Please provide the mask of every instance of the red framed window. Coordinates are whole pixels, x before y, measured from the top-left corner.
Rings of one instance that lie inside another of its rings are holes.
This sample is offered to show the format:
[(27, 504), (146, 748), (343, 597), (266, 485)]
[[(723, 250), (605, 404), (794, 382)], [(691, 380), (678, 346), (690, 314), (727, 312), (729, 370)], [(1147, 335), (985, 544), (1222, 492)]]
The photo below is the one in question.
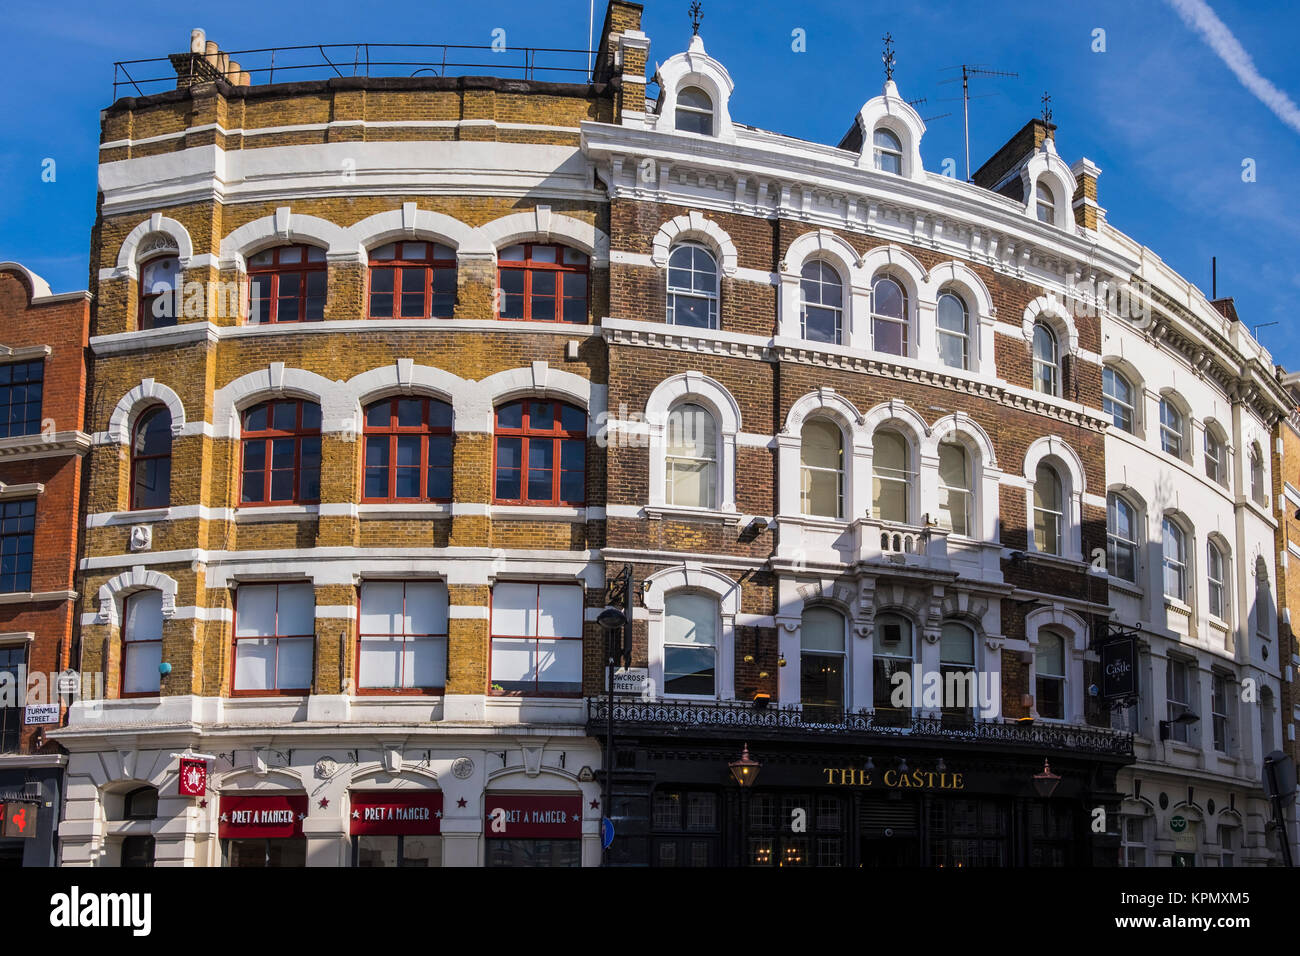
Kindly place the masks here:
[(327, 284), (326, 255), (322, 248), (304, 245), (288, 245), (265, 250), (249, 257), (247, 265), (249, 295), (248, 308), (248, 324), (264, 324), (323, 320)]
[(360, 588), (357, 674), (359, 694), (441, 694), (446, 681), (448, 634), (448, 592), (446, 584), (440, 581), (364, 581)]
[(452, 478), (452, 410), (450, 405), (437, 399), (414, 397), (394, 397), (368, 405), (365, 417), (365, 453), (363, 501), (450, 501)]
[(320, 497), (321, 425), (321, 407), (314, 402), (293, 399), (265, 402), (243, 412), (242, 430), (241, 505), (305, 503), (317, 503)]
[(401, 242), (389, 244), (369, 252), (369, 314), (371, 318), (452, 318), (456, 299), (456, 252), (447, 246), (428, 242)]
[(582, 689), (583, 588), (575, 585), (510, 582), (497, 582), (491, 590), (491, 693), (495, 696), (577, 696)]
[(141, 265), (139, 276), (139, 302), (138, 315), (139, 327), (144, 330), (176, 325), (181, 312), (182, 275), (178, 257), (174, 254), (168, 254), (148, 260)]
[(123, 616), (120, 697), (158, 696), (160, 687), (160, 665), (162, 661), (162, 631), (163, 627), (162, 592), (155, 589), (134, 592), (125, 599)]
[(170, 503), (170, 489), (172, 441), (172, 419), (169, 411), (163, 406), (156, 406), (146, 410), (139, 418), (134, 428), (131, 449), (131, 510), (168, 507)]
[(494, 502), (507, 504), (582, 505), (585, 501), (586, 413), (580, 408), (556, 401), (522, 400), (497, 408), (495, 425)]
[(580, 251), (553, 244), (521, 243), (503, 249), (498, 253), (499, 318), (538, 321), (588, 322), (589, 257)]
[(312, 684), (315, 636), (315, 609), (314, 588), (310, 581), (292, 583), (243, 585), (236, 589), (232, 690), (235, 695), (307, 694)]

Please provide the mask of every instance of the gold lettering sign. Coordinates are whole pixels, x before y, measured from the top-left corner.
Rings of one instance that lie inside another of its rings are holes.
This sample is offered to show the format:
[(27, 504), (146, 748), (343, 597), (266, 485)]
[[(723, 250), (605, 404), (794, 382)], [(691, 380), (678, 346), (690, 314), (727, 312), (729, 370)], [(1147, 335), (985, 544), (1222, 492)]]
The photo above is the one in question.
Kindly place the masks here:
[(823, 768), (827, 785), (871, 788), (882, 784), (884, 788), (916, 790), (964, 790), (963, 774), (946, 771), (942, 772), (917, 769), (906, 772), (890, 769), (877, 777), (873, 772), (854, 768)]

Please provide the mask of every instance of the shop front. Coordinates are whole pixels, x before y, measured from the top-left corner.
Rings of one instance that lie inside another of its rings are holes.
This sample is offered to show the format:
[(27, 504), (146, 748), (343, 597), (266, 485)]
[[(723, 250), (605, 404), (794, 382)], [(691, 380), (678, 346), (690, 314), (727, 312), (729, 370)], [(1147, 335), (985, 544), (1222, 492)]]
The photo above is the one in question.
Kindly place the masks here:
[(440, 867), (442, 863), (441, 821), (443, 814), (443, 794), (435, 790), (407, 791), (352, 791), (349, 818), (353, 867)]
[(304, 834), (303, 823), (309, 809), (306, 794), (276, 794), (264, 795), (224, 794), (220, 797), (218, 834), (220, 839), (223, 865), (230, 867), (304, 867), (307, 860), (307, 840)]
[[(612, 817), (616, 832), (609, 863), (622, 866), (969, 867), (1000, 866), (1110, 866), (1117, 860), (1120, 795), (1114, 789), (1117, 770), (1131, 760), (1131, 742), (1124, 736), (1093, 728), (1026, 728), (998, 724), (994, 733), (960, 735), (931, 720), (881, 733), (805, 733), (796, 727), (754, 726), (742, 735), (736, 728), (674, 725), (674, 735), (646, 725), (617, 735)], [(732, 767), (742, 761), (746, 746), (752, 765), (742, 787)]]
[(485, 864), (489, 867), (577, 867), (582, 865), (582, 795), (560, 793), (542, 794), (496, 793), (489, 791), (486, 796), (484, 828), (485, 840)]
[(62, 790), (64, 757), (37, 755), (12, 758), (12, 764), (21, 761), (27, 766), (0, 769), (0, 869), (30, 866), (44, 867), (55, 866), (57, 859), (56, 843)]

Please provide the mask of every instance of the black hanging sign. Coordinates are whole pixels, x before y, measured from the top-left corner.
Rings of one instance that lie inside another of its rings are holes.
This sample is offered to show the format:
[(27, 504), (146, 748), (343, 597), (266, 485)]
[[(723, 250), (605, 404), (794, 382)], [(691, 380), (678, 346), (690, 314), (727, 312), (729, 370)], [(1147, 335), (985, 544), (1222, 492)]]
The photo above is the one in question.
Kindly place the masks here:
[(1137, 646), (1136, 639), (1130, 636), (1116, 640), (1112, 640), (1102, 645), (1100, 652), (1102, 671), (1101, 697), (1105, 700), (1110, 701), (1137, 695)]

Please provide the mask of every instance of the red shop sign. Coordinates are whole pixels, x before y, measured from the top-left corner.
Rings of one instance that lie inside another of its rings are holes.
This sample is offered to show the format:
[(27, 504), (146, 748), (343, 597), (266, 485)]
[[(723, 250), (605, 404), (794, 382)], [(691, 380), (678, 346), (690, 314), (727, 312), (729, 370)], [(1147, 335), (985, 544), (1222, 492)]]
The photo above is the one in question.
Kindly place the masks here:
[(488, 793), (486, 802), (485, 835), (489, 838), (581, 838), (581, 796), (504, 795)]
[(180, 758), (179, 786), (178, 793), (183, 796), (206, 796), (207, 774), (206, 761), (201, 759), (185, 758)]
[(300, 837), (303, 833), (303, 822), (308, 810), (307, 796), (299, 794), (284, 795), (223, 795), (220, 800), (219, 838), (279, 838)]
[(355, 791), (351, 793), (350, 832), (355, 835), (439, 835), (443, 800), (441, 791)]

